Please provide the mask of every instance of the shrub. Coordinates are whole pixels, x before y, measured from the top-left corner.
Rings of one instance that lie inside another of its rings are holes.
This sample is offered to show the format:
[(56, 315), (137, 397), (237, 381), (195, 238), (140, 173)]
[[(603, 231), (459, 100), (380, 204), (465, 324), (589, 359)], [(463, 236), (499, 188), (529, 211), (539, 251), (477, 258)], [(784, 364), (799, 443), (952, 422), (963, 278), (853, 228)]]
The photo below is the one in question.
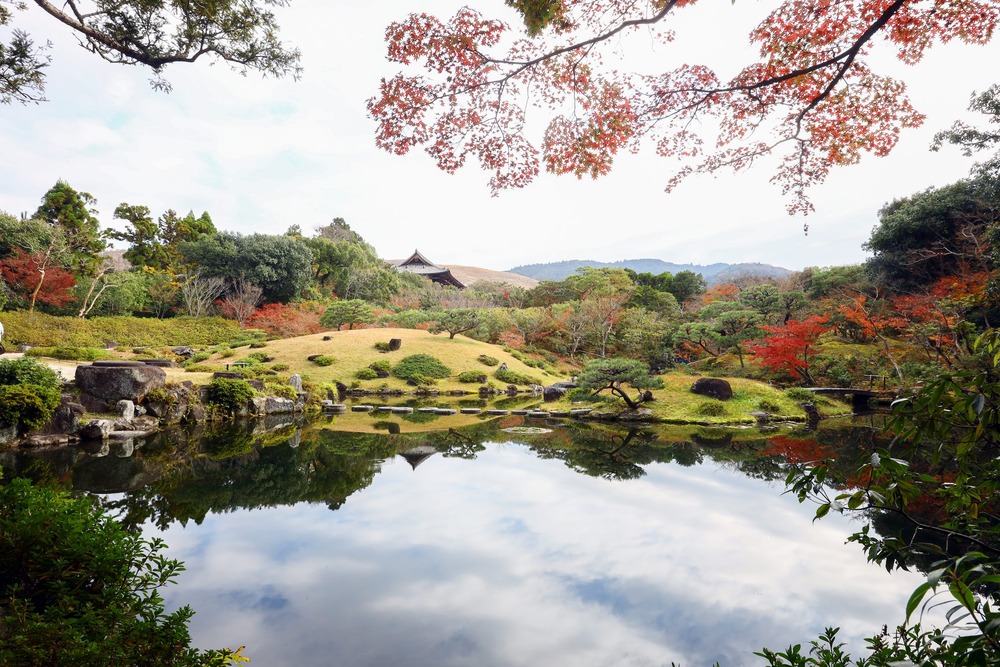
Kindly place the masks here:
[(279, 372), (286, 371), (289, 369), (289, 365), (283, 363), (273, 364), (272, 369)]
[(61, 346), (59, 347), (35, 347), (28, 350), (26, 355), (36, 357), (47, 357), (56, 359), (80, 361), (92, 361), (102, 359), (108, 359), (114, 356), (102, 349), (91, 347), (75, 347)]
[(190, 364), (194, 364), (199, 363), (208, 359), (211, 357), (211, 352), (206, 351), (202, 351), (194, 354), (187, 360), (183, 363)]
[(433, 386), (437, 384), (437, 379), (420, 374), (416, 374), (407, 378), (407, 384), (414, 386)]
[(298, 392), (290, 385), (283, 382), (274, 382), (270, 383), (266, 383), (265, 385), (267, 393), (274, 396), (295, 400), (298, 398)]
[(233, 349), (227, 348), (220, 351), (219, 354), (221, 358), (228, 358), (233, 357), (235, 353)]
[(232, 653), (191, 649), (187, 624), (193, 612), (185, 606), (167, 615), (159, 589), (171, 582), (182, 569), (182, 563), (162, 556), (165, 545), (159, 538), (150, 540), (129, 532), (98, 508), (90, 498), (75, 498), (50, 489), (34, 487), (26, 480), (18, 479), (0, 488), (0, 581), (0, 598), (5, 602), (4, 638), (0, 645), (0, 665), (136, 665), (154, 663), (170, 667), (227, 664)]
[(267, 354), (262, 352), (256, 352), (248, 355), (243, 360), (252, 363), (262, 363), (267, 362), (269, 358)]
[(421, 353), (405, 357), (393, 367), (392, 372), (396, 377), (406, 380), (415, 380), (419, 377), (425, 379), (446, 378), (451, 375), (451, 370), (436, 358), (431, 355)]
[(370, 364), (369, 366), (370, 370), (387, 372), (391, 371), (392, 363), (386, 359), (381, 359), (383, 360), (378, 360)]
[(473, 371), (465, 371), (459, 374), (457, 378), (460, 382), (467, 383), (479, 383), (485, 379), (484, 373), (477, 371)]
[(479, 362), (487, 366), (493, 367), (499, 365), (499, 360), (491, 356), (483, 354), (477, 358)]
[(527, 385), (540, 384), (536, 379), (526, 375), (518, 373), (509, 369), (495, 370), (494, 375), (498, 380), (507, 384), (520, 385)]
[(0, 385), (10, 385), (29, 384), (58, 390), (61, 389), (62, 383), (58, 375), (47, 366), (30, 357), (24, 357), (20, 359), (0, 359)]
[(322, 367), (326, 367), (332, 365), (335, 360), (334, 358), (326, 355), (320, 355), (312, 359), (312, 363)]
[(815, 398), (814, 393), (799, 387), (792, 387), (785, 390), (785, 395), (790, 399), (801, 402), (803, 401), (812, 402)]
[(249, 347), (252, 349), (258, 349), (263, 348), (267, 346), (266, 342), (259, 341), (255, 341), (255, 342), (250, 343)]
[(376, 379), (379, 377), (377, 372), (371, 368), (362, 368), (354, 374), (355, 378), (362, 380), (371, 380)]
[(697, 414), (705, 416), (721, 416), (726, 414), (726, 407), (722, 402), (716, 401), (704, 401), (697, 406), (696, 410)]
[(377, 351), (385, 353), (390, 351), (390, 344), (386, 341), (379, 341), (374, 344), (374, 347)]
[(35, 385), (9, 385), (0, 387), (0, 425), (7, 426), (16, 426), (19, 432), (29, 431), (45, 425), (50, 419), (55, 409), (59, 404), (60, 397), (58, 392), (42, 388)]
[(781, 412), (781, 407), (776, 403), (770, 400), (766, 399), (760, 399), (757, 403), (757, 408), (758, 410), (774, 414)]
[(245, 409), (248, 403), (255, 394), (254, 390), (248, 382), (242, 379), (226, 378), (213, 378), (206, 388), (206, 403), (214, 407), (223, 414), (234, 415)]

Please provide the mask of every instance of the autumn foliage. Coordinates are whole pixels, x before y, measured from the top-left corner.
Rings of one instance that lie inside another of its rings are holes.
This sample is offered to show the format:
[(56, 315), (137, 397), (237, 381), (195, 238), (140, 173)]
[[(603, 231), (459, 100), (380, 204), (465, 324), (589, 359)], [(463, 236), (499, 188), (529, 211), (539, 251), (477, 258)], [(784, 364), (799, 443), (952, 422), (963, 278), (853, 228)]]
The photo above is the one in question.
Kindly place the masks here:
[(271, 303), (262, 307), (247, 319), (246, 326), (263, 330), (270, 335), (283, 338), (318, 333), (326, 329), (319, 323), (325, 308), (322, 304), (312, 303), (291, 304)]
[(782, 371), (799, 378), (808, 385), (815, 384), (810, 371), (816, 352), (817, 343), (821, 335), (831, 329), (828, 315), (812, 315), (801, 321), (790, 320), (782, 326), (765, 326), (761, 328), (768, 333), (761, 344), (750, 346), (750, 351), (762, 365), (772, 370)]
[(36, 291), (35, 302), (54, 307), (63, 306), (75, 300), (71, 289), (77, 284), (73, 274), (65, 268), (51, 264), (46, 266), (46, 259), (42, 253), (29, 254), (19, 249), (0, 261), (0, 278), (20, 297), (29, 302)]
[[(765, 154), (777, 153), (781, 162), (773, 179), (790, 198), (789, 211), (806, 212), (812, 208), (805, 196), (807, 186), (824, 180), (832, 166), (856, 164), (864, 153), (884, 156), (895, 146), (903, 129), (919, 126), (924, 117), (911, 105), (902, 82), (871, 69), (867, 58), (875, 43), (887, 44), (904, 63), (916, 64), (931, 45), (956, 39), (979, 45), (990, 40), (1000, 9), (995, 0), (918, 3), (901, 0), (849, 0), (833, 3), (787, 0), (765, 15), (748, 36), (761, 55), (730, 77), (698, 63), (664, 63), (660, 72), (632, 71), (622, 52), (651, 42), (665, 54), (675, 37), (673, 21), (678, 12), (698, 13), (687, 1), (563, 0), (556, 2), (512, 3), (524, 16), (530, 36), (521, 35), (505, 22), (465, 7), (448, 20), (417, 12), (386, 28), (388, 58), (402, 67), (398, 74), (382, 81), (379, 93), (368, 101), (369, 114), (377, 121), (376, 143), (396, 155), (421, 146), (444, 171), (454, 172), (473, 158), (489, 173), (492, 190), (528, 185), (541, 171), (597, 177), (609, 172), (619, 151), (648, 149), (685, 165), (667, 182), (670, 188), (690, 173), (745, 169)], [(526, 114), (548, 113), (544, 129), (536, 133)]]

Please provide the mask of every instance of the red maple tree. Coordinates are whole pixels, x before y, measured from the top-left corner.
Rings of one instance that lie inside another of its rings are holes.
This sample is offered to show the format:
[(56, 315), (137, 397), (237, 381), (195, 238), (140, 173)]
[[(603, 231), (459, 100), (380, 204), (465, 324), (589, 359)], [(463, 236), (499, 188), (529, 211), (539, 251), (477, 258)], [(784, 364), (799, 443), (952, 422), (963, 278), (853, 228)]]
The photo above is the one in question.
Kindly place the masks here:
[(810, 369), (820, 336), (833, 328), (828, 325), (829, 315), (812, 315), (801, 321), (791, 320), (780, 326), (765, 326), (761, 327), (770, 334), (760, 344), (749, 346), (749, 350), (762, 365), (773, 370), (785, 371), (790, 375), (799, 377), (806, 385), (813, 385), (814, 381), (810, 373)]
[(32, 311), (36, 302), (55, 307), (66, 305), (74, 300), (72, 289), (76, 284), (73, 274), (65, 268), (51, 263), (51, 257), (45, 252), (29, 253), (17, 248), (12, 254), (0, 261), (0, 275), (14, 293), (29, 303)]
[[(725, 169), (742, 170), (766, 154), (779, 152), (782, 160), (774, 179), (790, 197), (789, 211), (806, 212), (812, 208), (804, 193), (809, 185), (823, 180), (833, 165), (855, 164), (865, 151), (882, 157), (894, 147), (903, 128), (916, 127), (924, 120), (907, 99), (903, 82), (870, 69), (866, 57), (877, 42), (887, 43), (904, 63), (915, 64), (932, 44), (956, 39), (981, 45), (989, 41), (1000, 17), (998, 0), (846, 0), (840, 1), (784, 0), (748, 35), (761, 57), (730, 77), (701, 64), (678, 63), (655, 74), (628, 70), (619, 53), (629, 48), (629, 34), (640, 33), (645, 44), (666, 45), (674, 39), (673, 20), (680, 12), (697, 13), (694, 0), (537, 0), (532, 2), (510, 1), (526, 18), (530, 35), (515, 35), (508, 24), (465, 7), (448, 21), (417, 12), (387, 28), (388, 58), (405, 69), (382, 83), (378, 94), (368, 101), (369, 114), (377, 121), (376, 144), (400, 155), (422, 146), (443, 171), (455, 172), (471, 157), (492, 174), (491, 189), (525, 186), (544, 168), (552, 173), (598, 176), (609, 172), (618, 151), (651, 147), (661, 156), (685, 161), (667, 189), (689, 173)], [(527, 113), (540, 107), (551, 112), (541, 136), (531, 136)]]

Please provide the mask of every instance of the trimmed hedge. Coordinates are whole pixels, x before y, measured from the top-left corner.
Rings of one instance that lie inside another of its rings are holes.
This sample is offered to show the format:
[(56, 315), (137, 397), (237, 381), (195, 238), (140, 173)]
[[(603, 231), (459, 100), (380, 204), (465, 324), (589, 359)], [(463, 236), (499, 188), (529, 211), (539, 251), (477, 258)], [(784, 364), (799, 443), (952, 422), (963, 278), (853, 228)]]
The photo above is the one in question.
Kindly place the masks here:
[(262, 332), (241, 330), (237, 322), (216, 317), (206, 318), (179, 317), (164, 319), (125, 317), (97, 317), (88, 319), (55, 316), (24, 311), (3, 312), (5, 344), (9, 347), (24, 344), (40, 347), (103, 347), (108, 340), (115, 340), (120, 347), (164, 347), (180, 345), (205, 346), (241, 341), (246, 345), (262, 337)]
[(408, 356), (399, 361), (392, 369), (392, 374), (401, 379), (410, 380), (418, 384), (434, 384), (428, 380), (449, 378), (451, 374), (451, 370), (436, 358), (431, 355), (421, 353)]

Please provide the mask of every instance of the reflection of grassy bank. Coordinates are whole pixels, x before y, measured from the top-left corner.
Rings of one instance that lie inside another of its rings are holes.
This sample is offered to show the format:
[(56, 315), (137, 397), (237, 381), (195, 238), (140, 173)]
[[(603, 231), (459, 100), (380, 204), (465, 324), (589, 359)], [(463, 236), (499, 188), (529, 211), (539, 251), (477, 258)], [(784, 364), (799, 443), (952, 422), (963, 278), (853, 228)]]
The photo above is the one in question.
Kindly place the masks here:
[[(731, 400), (721, 401), (691, 393), (690, 388), (696, 378), (683, 374), (662, 375), (664, 388), (653, 391), (654, 400), (640, 406), (652, 412), (651, 419), (665, 423), (737, 425), (756, 423), (757, 417), (752, 413), (768, 413), (772, 421), (806, 421), (806, 413), (800, 399), (790, 397), (785, 391), (763, 382), (740, 378), (725, 378), (732, 386), (734, 396)], [(604, 400), (605, 393), (595, 402), (574, 403), (566, 399), (545, 405), (546, 409), (568, 409), (584, 407), (591, 407), (597, 412), (615, 415), (626, 412), (626, 406), (620, 400)], [(810, 399), (823, 417), (848, 414), (852, 411), (849, 404), (829, 396), (815, 396)]]

